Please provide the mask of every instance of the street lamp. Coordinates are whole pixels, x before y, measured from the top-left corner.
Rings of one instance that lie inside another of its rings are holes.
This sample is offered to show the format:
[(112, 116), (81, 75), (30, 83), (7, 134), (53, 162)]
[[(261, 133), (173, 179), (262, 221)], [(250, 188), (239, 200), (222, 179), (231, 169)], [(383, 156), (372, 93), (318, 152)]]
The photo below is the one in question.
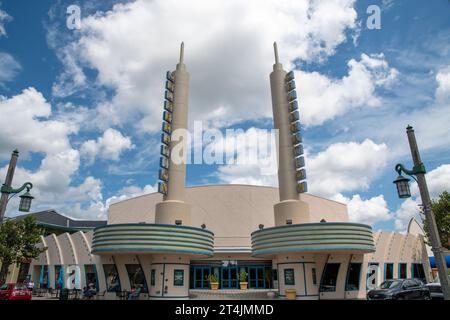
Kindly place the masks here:
[(442, 290), (445, 300), (450, 300), (450, 285), (444, 253), (441, 243), (436, 223), (435, 217), (432, 211), (431, 205), (431, 201), (425, 177), (426, 171), (424, 164), (421, 160), (419, 151), (415, 137), (413, 126), (407, 126), (407, 134), (412, 156), (414, 166), (412, 170), (407, 169), (401, 164), (397, 164), (395, 168), (396, 171), (399, 175), (395, 181), (392, 182), (396, 184), (398, 195), (401, 198), (409, 198), (411, 195), (409, 185), (410, 179), (402, 176), (402, 172), (412, 178), (417, 182), (420, 193), (425, 216), (429, 225), (429, 238), (435, 259)]
[(26, 189), (26, 192), (20, 196), (21, 200), (19, 206), (19, 211), (24, 212), (29, 212), (31, 205), (32, 200), (34, 197), (30, 194), (30, 190), (33, 188), (33, 184), (29, 182), (24, 183), (20, 188), (15, 189), (11, 186), (17, 161), (19, 154), (18, 150), (13, 150), (7, 173), (5, 181), (0, 190), (1, 194), (0, 205), (0, 223), (2, 223), (4, 218), (8, 201), (13, 197), (17, 195)]

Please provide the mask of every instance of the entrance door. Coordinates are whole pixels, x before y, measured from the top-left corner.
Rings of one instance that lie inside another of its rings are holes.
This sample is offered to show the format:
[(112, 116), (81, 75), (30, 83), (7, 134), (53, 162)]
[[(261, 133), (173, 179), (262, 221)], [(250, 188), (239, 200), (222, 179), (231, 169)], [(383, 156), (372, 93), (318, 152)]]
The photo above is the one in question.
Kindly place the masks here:
[(261, 289), (265, 288), (265, 283), (264, 278), (265, 280), (265, 274), (264, 267), (249, 267), (248, 270), (248, 287), (251, 288), (257, 289)]
[(193, 283), (192, 288), (197, 289), (210, 289), (209, 276), (211, 273), (211, 267), (194, 266), (193, 269), (193, 275), (192, 273), (193, 279)]
[(236, 267), (222, 267), (221, 270), (221, 288), (224, 289), (234, 289), (238, 288), (239, 281), (238, 280), (238, 268)]

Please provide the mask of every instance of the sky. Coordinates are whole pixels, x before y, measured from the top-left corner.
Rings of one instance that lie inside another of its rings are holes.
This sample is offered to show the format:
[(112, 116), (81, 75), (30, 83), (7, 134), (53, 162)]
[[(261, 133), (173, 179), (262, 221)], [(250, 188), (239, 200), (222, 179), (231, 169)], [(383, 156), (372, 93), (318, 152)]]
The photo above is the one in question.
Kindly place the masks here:
[[(393, 181), (397, 175), (393, 168), (400, 162), (412, 168), (405, 128), (409, 124), (413, 126), (427, 171), (428, 184), (433, 199), (450, 187), (450, 3), (446, 0), (374, 0), (368, 1), (336, 0), (306, 1), (216, 0), (54, 1), (0, 0), (0, 180), (4, 180), (12, 149), (19, 148), (20, 156), (13, 183), (17, 187), (28, 181), (33, 182), (33, 211), (52, 209), (77, 219), (106, 219), (110, 203), (157, 191), (165, 72), (174, 69), (178, 60), (180, 42), (185, 41), (185, 62), (190, 74), (189, 129), (193, 130), (195, 121), (201, 121), (203, 127), (224, 132), (228, 129), (240, 129), (238, 140), (273, 128), (269, 77), (274, 61), (272, 43), (277, 40), (281, 62), (286, 69), (295, 71), (310, 193), (346, 203), (351, 221), (370, 224), (376, 229), (404, 231), (412, 216), (420, 220), (418, 190), (415, 184), (411, 186), (413, 197), (405, 201), (398, 199)], [(187, 186), (236, 183), (277, 186), (277, 176), (262, 174), (259, 164), (245, 166), (208, 164), (192, 164), (187, 167)], [(75, 29), (71, 17), (71, 4), (80, 8), (80, 22)], [(379, 28), (370, 28), (374, 13), (372, 4), (381, 11)], [(17, 216), (17, 196), (9, 203), (7, 216)]]

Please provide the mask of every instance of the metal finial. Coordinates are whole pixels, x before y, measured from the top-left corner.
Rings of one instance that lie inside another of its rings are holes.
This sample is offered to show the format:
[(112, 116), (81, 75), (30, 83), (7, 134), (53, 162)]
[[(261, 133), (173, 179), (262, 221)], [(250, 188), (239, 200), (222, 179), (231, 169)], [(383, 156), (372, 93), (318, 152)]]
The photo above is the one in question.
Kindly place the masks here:
[(279, 63), (279, 59), (278, 50), (277, 44), (278, 43), (274, 42), (274, 47), (275, 59), (275, 63), (277, 64)]
[(181, 43), (180, 54), (180, 64), (183, 64), (184, 62), (184, 42)]

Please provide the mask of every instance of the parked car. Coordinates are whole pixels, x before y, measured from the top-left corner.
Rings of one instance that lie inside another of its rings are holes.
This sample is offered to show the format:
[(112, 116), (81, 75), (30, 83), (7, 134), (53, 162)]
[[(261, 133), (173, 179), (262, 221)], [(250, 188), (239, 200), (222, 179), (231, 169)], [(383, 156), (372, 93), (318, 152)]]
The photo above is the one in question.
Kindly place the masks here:
[(27, 288), (24, 284), (20, 284), (8, 283), (9, 284), (5, 284), (0, 287), (0, 300), (31, 300), (32, 298), (32, 291)]
[(367, 299), (370, 300), (415, 300), (413, 299), (427, 300), (431, 299), (430, 291), (427, 286), (423, 284), (423, 282), (418, 279), (393, 279), (384, 281), (377, 289), (371, 290), (367, 293)]
[[(443, 294), (441, 286), (439, 277), (436, 277), (433, 282), (427, 284), (426, 286), (429, 288), (432, 300), (433, 299), (444, 299)], [(449, 278), (450, 280), (450, 276), (449, 274)]]

